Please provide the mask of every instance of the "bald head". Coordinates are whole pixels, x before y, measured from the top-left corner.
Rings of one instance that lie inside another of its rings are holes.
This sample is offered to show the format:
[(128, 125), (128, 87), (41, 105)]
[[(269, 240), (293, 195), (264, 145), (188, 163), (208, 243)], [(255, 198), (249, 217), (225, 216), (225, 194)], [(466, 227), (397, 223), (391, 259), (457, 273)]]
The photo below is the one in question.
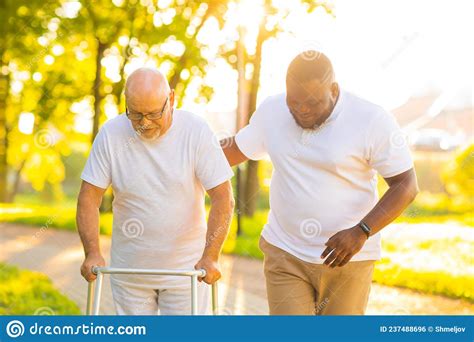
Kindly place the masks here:
[(328, 57), (322, 53), (314, 50), (309, 50), (299, 54), (293, 59), (288, 68), (287, 75), (287, 81), (293, 81), (297, 83), (305, 83), (316, 79), (322, 83), (333, 82), (334, 80), (334, 73), (332, 64)]
[(127, 80), (125, 87), (125, 95), (127, 102), (137, 100), (142, 100), (143, 98), (156, 97), (162, 97), (166, 98), (170, 91), (170, 88), (168, 82), (162, 73), (155, 69), (149, 68), (140, 68), (131, 73)]

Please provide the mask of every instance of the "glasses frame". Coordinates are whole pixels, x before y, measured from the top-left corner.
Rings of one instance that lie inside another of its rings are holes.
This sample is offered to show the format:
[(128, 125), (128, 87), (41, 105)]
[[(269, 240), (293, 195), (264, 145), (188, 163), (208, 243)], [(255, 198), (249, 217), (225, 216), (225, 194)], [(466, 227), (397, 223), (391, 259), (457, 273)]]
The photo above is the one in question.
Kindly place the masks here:
[[(161, 111), (157, 112), (147, 113), (149, 114), (135, 113), (130, 113), (128, 109), (128, 107), (126, 107), (126, 115), (129, 120), (134, 121), (141, 121), (144, 117), (148, 119), (149, 120), (158, 120), (162, 118), (165, 110), (167, 106), (169, 99), (169, 95), (166, 99)], [(131, 118), (131, 115), (139, 115), (139, 117), (137, 117)], [(150, 117), (150, 116), (152, 116), (154, 117)]]

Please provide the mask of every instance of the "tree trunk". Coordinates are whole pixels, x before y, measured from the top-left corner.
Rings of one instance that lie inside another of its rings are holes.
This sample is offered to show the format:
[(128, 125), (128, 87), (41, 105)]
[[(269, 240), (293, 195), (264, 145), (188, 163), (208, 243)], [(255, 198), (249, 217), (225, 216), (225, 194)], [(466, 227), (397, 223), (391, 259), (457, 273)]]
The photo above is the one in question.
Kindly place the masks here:
[[(7, 98), (9, 90), (9, 86), (10, 80), (9, 75), (0, 74), (0, 203), (8, 200), (7, 180), (8, 170), (7, 158), (8, 140), (7, 131), (6, 112)], [(0, 62), (0, 69), (2, 64)]]
[[(249, 160), (246, 171), (245, 180), (244, 207), (244, 212), (245, 216), (253, 216), (257, 207), (258, 195), (260, 191), (258, 175), (258, 161)], [(254, 113), (256, 108), (257, 96), (259, 87), (261, 66), (262, 45), (266, 37), (266, 33), (264, 25), (265, 23), (263, 18), (259, 28), (259, 32), (257, 38), (256, 51), (252, 63), (254, 67), (252, 77), (250, 84), (250, 88), (248, 106), (248, 113)]]
[(11, 203), (15, 201), (14, 200), (19, 188), (21, 177), (21, 173), (27, 160), (28, 156), (22, 161), (22, 162), (17, 170), (15, 170), (14, 177), (12, 184), (13, 183), (11, 190), (8, 194), (7, 198), (7, 202)]
[(96, 66), (96, 70), (94, 82), (93, 86), (94, 102), (94, 108), (93, 127), (91, 139), (91, 144), (92, 144), (99, 130), (100, 118), (101, 111), (100, 108), (102, 98), (102, 94), (100, 90), (100, 87), (102, 83), (101, 74), (102, 68), (101, 61), (103, 57), (105, 49), (106, 49), (107, 45), (103, 43), (96, 37), (97, 43)]
[[(94, 103), (94, 107), (93, 128), (91, 138), (91, 144), (93, 143), (96, 136), (99, 130), (101, 110), (100, 108), (102, 99), (103, 97), (101, 92), (100, 87), (102, 83), (101, 75), (102, 69), (101, 61), (103, 57), (107, 45), (101, 42), (99, 38), (96, 38), (97, 42), (96, 65), (96, 70), (95, 77), (93, 85)], [(100, 212), (105, 212), (110, 211), (110, 201), (103, 200), (100, 207)]]

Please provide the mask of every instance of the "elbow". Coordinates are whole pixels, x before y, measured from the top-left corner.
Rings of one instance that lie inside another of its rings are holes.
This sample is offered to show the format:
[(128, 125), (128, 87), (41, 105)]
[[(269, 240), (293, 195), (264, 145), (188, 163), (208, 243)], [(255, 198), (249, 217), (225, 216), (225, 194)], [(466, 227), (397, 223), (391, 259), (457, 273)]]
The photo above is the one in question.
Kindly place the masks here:
[(218, 211), (223, 212), (228, 212), (232, 213), (235, 207), (235, 201), (233, 196), (232, 187), (230, 181), (228, 181), (221, 185), (217, 191), (217, 189), (210, 192), (211, 209), (214, 208)]
[(408, 188), (408, 193), (409, 203), (412, 203), (416, 198), (420, 191), (416, 178), (415, 177)]
[(235, 200), (232, 193), (231, 193), (226, 202), (227, 204), (227, 210), (230, 215), (234, 215), (233, 214), (235, 207)]
[(79, 211), (79, 210), (83, 208), (85, 202), (83, 197), (82, 194), (83, 193), (79, 193), (77, 200), (76, 206), (77, 210), (78, 213)]
[(235, 201), (231, 191), (228, 195), (218, 198), (211, 202), (213, 206), (217, 207), (226, 212), (228, 212), (232, 213), (235, 207)]

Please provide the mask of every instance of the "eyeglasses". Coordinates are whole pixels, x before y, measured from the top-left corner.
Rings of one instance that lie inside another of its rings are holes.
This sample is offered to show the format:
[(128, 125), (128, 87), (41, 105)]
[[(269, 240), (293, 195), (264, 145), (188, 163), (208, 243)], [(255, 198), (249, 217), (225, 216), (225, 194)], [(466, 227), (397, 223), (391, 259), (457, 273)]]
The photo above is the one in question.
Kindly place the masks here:
[(154, 120), (161, 119), (163, 115), (167, 105), (169, 98), (170, 97), (167, 97), (165, 102), (161, 111), (153, 112), (148, 114), (144, 114), (135, 112), (130, 112), (127, 107), (126, 110), (126, 114), (129, 119), (133, 121), (139, 121), (143, 119), (143, 117), (145, 117), (150, 120)]

